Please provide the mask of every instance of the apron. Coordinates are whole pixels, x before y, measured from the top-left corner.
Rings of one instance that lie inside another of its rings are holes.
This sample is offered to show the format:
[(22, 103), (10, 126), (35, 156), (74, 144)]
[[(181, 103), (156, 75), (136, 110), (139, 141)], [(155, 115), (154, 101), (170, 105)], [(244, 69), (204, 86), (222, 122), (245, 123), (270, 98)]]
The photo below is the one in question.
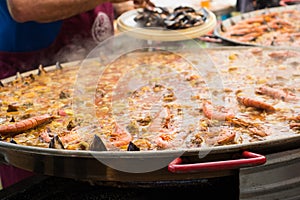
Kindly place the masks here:
[(20, 73), (38, 68), (39, 65), (47, 66), (55, 64), (57, 62), (65, 62), (79, 60), (83, 59), (94, 47), (102, 41), (113, 35), (114, 31), (113, 26), (114, 15), (113, 8), (111, 3), (104, 3), (92, 10), (70, 18), (65, 20), (62, 25), (59, 33), (54, 42), (48, 47), (37, 51), (25, 52), (6, 52), (0, 51), (0, 79), (15, 75), (18, 71)]
[[(16, 53), (12, 52), (0, 52), (0, 79), (15, 75), (18, 72), (23, 72), (35, 69), (41, 64), (44, 66), (52, 65), (57, 62), (65, 62), (83, 59), (94, 47), (102, 41), (113, 35), (114, 32), (113, 27), (114, 14), (112, 4), (108, 3), (104, 3), (97, 7), (93, 10), (64, 20), (60, 31), (54, 42), (47, 48), (31, 52), (20, 52)], [(8, 165), (2, 164), (0, 167), (0, 176), (3, 188), (5, 188), (21, 180), (33, 175), (33, 173)]]

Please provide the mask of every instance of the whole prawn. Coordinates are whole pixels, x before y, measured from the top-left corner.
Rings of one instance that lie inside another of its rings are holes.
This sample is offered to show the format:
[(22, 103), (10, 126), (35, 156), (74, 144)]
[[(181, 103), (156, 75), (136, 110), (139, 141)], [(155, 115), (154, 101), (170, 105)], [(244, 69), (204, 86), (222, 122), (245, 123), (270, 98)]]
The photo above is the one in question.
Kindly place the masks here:
[(284, 90), (278, 89), (273, 88), (268, 86), (260, 86), (256, 91), (256, 93), (266, 95), (271, 97), (275, 99), (279, 99), (283, 101), (293, 101), (298, 100), (297, 96), (294, 94), (290, 92)]
[(234, 117), (234, 114), (228, 110), (221, 106), (213, 106), (211, 102), (209, 101), (204, 101), (202, 107), (204, 116), (208, 118), (209, 119), (219, 120), (221, 121), (229, 119)]
[(286, 118), (289, 120), (291, 120), (291, 123), (290, 121), (289, 126), (291, 129), (300, 130), (300, 116), (298, 113), (298, 115)]
[(254, 107), (256, 108), (265, 110), (269, 112), (274, 112), (276, 109), (271, 105), (265, 102), (257, 100), (258, 99), (249, 98), (247, 97), (237, 96), (237, 101), (241, 104), (247, 107)]
[(298, 115), (290, 117), (287, 117), (288, 120), (292, 120), (298, 122), (300, 122), (300, 114), (298, 114)]
[(42, 115), (33, 117), (13, 123), (14, 124), (2, 125), (0, 127), (0, 135), (7, 136), (7, 135), (20, 133), (36, 127), (43, 124), (51, 121), (51, 120), (55, 117), (48, 114), (46, 114)]
[(116, 147), (121, 147), (125, 145), (128, 145), (132, 139), (133, 138), (131, 134), (127, 131), (122, 129), (119, 125), (116, 124), (114, 131), (111, 134), (110, 142)]
[(291, 129), (300, 130), (300, 123), (294, 122), (295, 123), (290, 123), (289, 125)]

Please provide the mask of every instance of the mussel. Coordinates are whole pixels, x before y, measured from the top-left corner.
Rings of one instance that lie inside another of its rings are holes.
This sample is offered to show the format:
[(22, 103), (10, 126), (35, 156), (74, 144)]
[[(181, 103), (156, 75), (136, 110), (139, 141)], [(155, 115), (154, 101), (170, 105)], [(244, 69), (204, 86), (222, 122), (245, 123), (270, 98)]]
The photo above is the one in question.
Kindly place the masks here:
[(60, 149), (64, 149), (64, 146), (60, 139), (56, 134), (51, 140), (49, 144), (49, 148)]
[(59, 70), (63, 69), (63, 68), (60, 62), (57, 61), (55, 67), (56, 65), (56, 69), (61, 69)]
[(137, 16), (134, 19), (137, 23), (144, 27), (160, 27), (170, 29), (182, 29), (200, 25), (204, 23), (207, 17), (207, 13), (203, 10), (197, 11), (194, 8), (186, 6), (180, 6), (175, 8), (174, 7), (173, 11), (169, 11), (168, 9), (161, 7), (148, 8), (144, 8), (143, 10), (138, 12)]
[(92, 141), (90, 145), (89, 150), (96, 151), (107, 151), (107, 149), (101, 138), (97, 135), (94, 135), (93, 141)]
[(130, 141), (129, 145), (128, 143), (127, 151), (140, 151), (140, 148), (136, 146), (133, 142)]

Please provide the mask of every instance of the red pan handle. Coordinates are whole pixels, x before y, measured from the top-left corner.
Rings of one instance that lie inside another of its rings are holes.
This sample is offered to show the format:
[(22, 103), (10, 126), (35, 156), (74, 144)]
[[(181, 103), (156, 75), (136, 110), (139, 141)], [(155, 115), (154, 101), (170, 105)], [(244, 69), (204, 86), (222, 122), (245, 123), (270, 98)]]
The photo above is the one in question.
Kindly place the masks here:
[(179, 157), (175, 159), (168, 165), (168, 169), (170, 172), (177, 173), (184, 173), (209, 171), (213, 171), (226, 170), (235, 169), (260, 165), (264, 164), (266, 161), (266, 157), (262, 155), (254, 153), (248, 151), (244, 151), (241, 156), (243, 158), (237, 159), (221, 161), (217, 161), (200, 163), (184, 164), (182, 164), (182, 159)]

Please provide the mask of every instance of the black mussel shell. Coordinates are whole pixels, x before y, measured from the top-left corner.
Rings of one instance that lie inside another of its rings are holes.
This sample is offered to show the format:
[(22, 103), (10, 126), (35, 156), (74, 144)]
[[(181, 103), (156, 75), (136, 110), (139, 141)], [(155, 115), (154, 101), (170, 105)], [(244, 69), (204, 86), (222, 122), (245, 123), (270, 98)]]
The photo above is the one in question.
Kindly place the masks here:
[(64, 149), (64, 146), (60, 139), (56, 134), (51, 140), (49, 144), (49, 148), (62, 149)]
[(10, 143), (15, 144), (17, 144), (17, 142), (12, 138), (11, 137)]
[(130, 141), (130, 142), (127, 148), (127, 151), (140, 151), (140, 148), (135, 145), (135, 144)]
[(13, 116), (12, 117), (10, 121), (11, 122), (15, 122), (15, 120)]
[(194, 8), (187, 6), (179, 6), (175, 8), (174, 7), (174, 12), (180, 11), (181, 12), (196, 12)]

